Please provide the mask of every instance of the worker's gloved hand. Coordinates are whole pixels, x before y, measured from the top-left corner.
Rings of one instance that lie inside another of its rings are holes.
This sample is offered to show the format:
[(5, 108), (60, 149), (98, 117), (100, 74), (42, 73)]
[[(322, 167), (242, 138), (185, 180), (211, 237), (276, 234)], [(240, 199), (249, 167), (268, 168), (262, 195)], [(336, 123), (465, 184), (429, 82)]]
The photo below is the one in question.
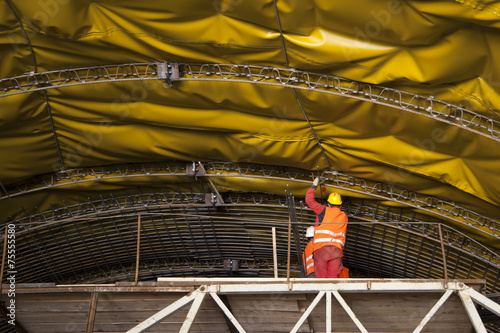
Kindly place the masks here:
[(315, 186), (318, 186), (319, 184), (319, 179), (320, 178), (316, 177), (313, 182), (314, 187)]

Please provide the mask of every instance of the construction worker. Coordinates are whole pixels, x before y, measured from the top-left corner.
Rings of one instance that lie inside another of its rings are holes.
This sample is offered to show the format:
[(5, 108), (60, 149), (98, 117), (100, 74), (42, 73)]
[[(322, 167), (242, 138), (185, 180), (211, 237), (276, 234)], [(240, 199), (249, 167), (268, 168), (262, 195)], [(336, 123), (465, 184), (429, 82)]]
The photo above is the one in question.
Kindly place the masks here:
[(348, 220), (346, 214), (339, 209), (342, 202), (341, 196), (337, 193), (331, 193), (327, 200), (327, 206), (318, 203), (315, 199), (315, 195), (316, 189), (319, 183), (319, 178), (315, 178), (311, 187), (306, 194), (306, 204), (317, 214), (313, 242), (313, 249), (315, 268), (315, 274), (317, 278), (338, 278), (339, 274), (343, 268), (342, 261), (344, 244), (345, 246), (347, 225)]
[(302, 256), (305, 270), (307, 279), (308, 278), (312, 278), (316, 277), (315, 274), (314, 262), (313, 253), (313, 241), (315, 226), (311, 226), (306, 229), (306, 237), (309, 241), (306, 247)]
[[(302, 255), (304, 266), (304, 270), (307, 278), (316, 278), (314, 266), (313, 247), (313, 240), (315, 228), (314, 226), (311, 226), (306, 229), (306, 236), (308, 243)], [(337, 278), (349, 278), (350, 276), (349, 270), (345, 265)]]

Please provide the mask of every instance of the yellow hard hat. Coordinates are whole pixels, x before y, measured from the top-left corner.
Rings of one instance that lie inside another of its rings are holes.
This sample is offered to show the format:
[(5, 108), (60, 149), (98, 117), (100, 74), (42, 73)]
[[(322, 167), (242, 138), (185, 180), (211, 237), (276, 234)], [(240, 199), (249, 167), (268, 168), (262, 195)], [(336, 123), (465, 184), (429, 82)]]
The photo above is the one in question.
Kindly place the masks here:
[(334, 192), (330, 194), (327, 201), (331, 204), (334, 205), (340, 205), (342, 204), (342, 200), (340, 194)]

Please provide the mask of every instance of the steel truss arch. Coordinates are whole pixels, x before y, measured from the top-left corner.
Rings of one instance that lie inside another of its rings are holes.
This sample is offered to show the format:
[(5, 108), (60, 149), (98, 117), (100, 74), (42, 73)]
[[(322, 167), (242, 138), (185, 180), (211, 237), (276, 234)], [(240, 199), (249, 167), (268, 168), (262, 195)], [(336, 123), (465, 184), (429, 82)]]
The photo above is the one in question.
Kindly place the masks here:
[[(418, 193), (396, 186), (368, 180), (337, 172), (323, 171), (322, 176), (326, 181), (324, 186), (360, 194), (376, 200), (386, 200), (403, 205), (408, 208), (418, 209), (443, 220), (466, 225), (478, 231), (500, 239), (498, 232), (500, 226), (500, 222), (451, 202)], [(5, 195), (0, 196), (0, 201), (14, 199), (25, 194), (46, 189), (68, 186), (79, 183), (117, 179), (128, 179), (136, 177), (152, 176), (172, 177), (179, 181), (183, 181), (182, 177), (193, 178), (186, 173), (186, 163), (172, 162), (173, 163), (141, 164), (130, 166), (112, 166), (104, 168), (97, 172), (91, 168), (75, 169), (42, 176), (36, 183), (25, 183), (20, 185), (10, 186)], [(222, 181), (235, 177), (252, 179), (281, 180), (300, 182), (309, 182), (314, 176), (310, 171), (298, 169), (287, 169), (262, 165), (225, 162), (209, 162), (204, 164), (203, 168), (205, 172), (201, 177), (207, 177), (214, 180), (218, 179)], [(63, 207), (53, 212), (68, 210)], [(486, 232), (483, 228), (487, 228), (491, 232)], [(186, 195), (179, 192), (179, 196)], [(44, 217), (45, 220), (51, 217)]]
[[(20, 247), (23, 263), (20, 267), (23, 272), (23, 281), (30, 282), (82, 283), (81, 277), (88, 278), (87, 282), (102, 283), (131, 278), (132, 263), (126, 261), (126, 255), (121, 255), (105, 264), (88, 258), (85, 262), (78, 263), (79, 267), (68, 267), (75, 264), (73, 257), (70, 261), (56, 253), (43, 251), (36, 258), (33, 254), (29, 254), (27, 249)], [(423, 256), (415, 259), (413, 251), (409, 258), (399, 258), (394, 262), (395, 268), (390, 269), (386, 262), (374, 263), (374, 254), (385, 248), (390, 250), (393, 245), (386, 240), (373, 238), (373, 244), (369, 244), (362, 240), (353, 241), (346, 250), (346, 265), (361, 271), (378, 273), (380, 266), (384, 267), (384, 276), (401, 277), (408, 277), (405, 273), (407, 265), (421, 265), (419, 271), (423, 271), (430, 267), (442, 266), (439, 250), (438, 255), (430, 257)], [(202, 271), (216, 276), (225, 274), (220, 269), (214, 266), (215, 259), (206, 260), (184, 257), (166, 260), (166, 265), (162, 260), (154, 259), (149, 253), (149, 258), (141, 259), (140, 266), (140, 277), (146, 278), (163, 274), (174, 276), (189, 276)], [(466, 249), (461, 249), (448, 245), (447, 253), (452, 256), (462, 258), (459, 268), (457, 259), (448, 261), (448, 268), (449, 274), (461, 276), (466, 276), (468, 271), (484, 271), (484, 277), (488, 282), (488, 289), (493, 292), (497, 289), (495, 277), (498, 275), (499, 267), (483, 257), (476, 256)], [(393, 225), (383, 226), (397, 235), (399, 229), (399, 240), (404, 244), (408, 241), (408, 246), (412, 247), (421, 242), (426, 249), (439, 248), (438, 241), (429, 242), (428, 237), (421, 237), (421, 241), (416, 241), (416, 237), (404, 236), (405, 231)], [(251, 270), (260, 269), (262, 274), (272, 276), (272, 270), (261, 266), (270, 260), (260, 260), (256, 268), (255, 261), (241, 260), (242, 268), (251, 275)], [(358, 234), (361, 227), (365, 238), (369, 236), (369, 225), (365, 224), (351, 225), (351, 232)], [(270, 252), (268, 243), (259, 244), (253, 239), (254, 253)], [(45, 246), (43, 240), (37, 241), (37, 248), (54, 248), (54, 241), (47, 238)], [(94, 222), (93, 235), (86, 235), (91, 238), (102, 238), (95, 229), (99, 226)], [(93, 247), (88, 251), (104, 251), (108, 259), (110, 250)], [(299, 274), (300, 270), (294, 263), (291, 268), (294, 275)], [(57, 242), (58, 246), (74, 248), (78, 246)], [(26, 267), (21, 267), (30, 263), (36, 267), (28, 272)], [(161, 254), (161, 246), (157, 244), (152, 244), (153, 248)], [(47, 268), (56, 273), (55, 277), (47, 276)], [(124, 247), (115, 239), (110, 246)], [(286, 242), (286, 232), (283, 231), (280, 242)], [(130, 238), (128, 246), (134, 247), (135, 243), (134, 238)], [(428, 278), (440, 276), (439, 270), (431, 274)], [(372, 260), (365, 262), (365, 256), (369, 256), (372, 251)], [(74, 273), (73, 269), (84, 269), (84, 273)], [(44, 234), (34, 232), (33, 236), (37, 239)], [(77, 252), (76, 257), (88, 256), (84, 253)], [(191, 247), (204, 246), (200, 243), (192, 243)], [(117, 221), (121, 226), (126, 226), (128, 222)], [(281, 245), (279, 251), (286, 252), (285, 246)], [(61, 235), (53, 234), (51, 238), (61, 238)], [(361, 242), (365, 243), (365, 250), (357, 243)], [(233, 253), (232, 259), (238, 258), (239, 254)], [(20, 234), (20, 245), (24, 237)], [(213, 224), (221, 224), (215, 220)], [(176, 269), (172, 269), (171, 265), (175, 265)], [(65, 227), (60, 225), (57, 230)], [(402, 246), (400, 251), (406, 251)], [(252, 220), (246, 224), (252, 224)], [(154, 237), (154, 233), (148, 236)], [(70, 239), (74, 237), (67, 235)]]
[(500, 121), (474, 111), (437, 99), (432, 96), (423, 96), (395, 89), (351, 80), (342, 77), (298, 70), (264, 66), (256, 66), (233, 64), (206, 64), (154, 62), (150, 63), (129, 63), (113, 65), (104, 65), (75, 68), (43, 72), (33, 72), (18, 76), (0, 79), (0, 98), (36, 91), (80, 85), (126, 81), (155, 80), (164, 80), (167, 87), (176, 81), (202, 81), (248, 83), (276, 86), (313, 91), (347, 97), (398, 109), (428, 117), (439, 121), (455, 125), (461, 128), (500, 142)]
[[(347, 203), (345, 211), (350, 217), (380, 222), (382, 224), (388, 222), (397, 227), (414, 233), (438, 243), (440, 242), (440, 237), (438, 227), (439, 222), (435, 223), (428, 223), (415, 217), (414, 213), (408, 212), (406, 215), (401, 212), (391, 212), (390, 207), (386, 207), (378, 205), (375, 207), (365, 204), (362, 199), (361, 202), (352, 201)], [(463, 233), (445, 224), (442, 224), (443, 239), (447, 245), (463, 251), (471, 251), (476, 255), (491, 262), (500, 269), (500, 256), (491, 248), (475, 240)]]
[[(81, 202), (79, 204), (36, 214), (14, 221), (17, 226), (26, 227), (33, 231), (39, 228), (44, 228), (48, 225), (83, 219), (107, 219), (101, 214), (120, 214), (125, 217), (125, 213), (133, 215), (137, 211), (136, 207), (141, 205), (155, 209), (155, 207), (163, 209), (179, 209), (183, 207), (195, 208), (207, 208), (203, 193), (195, 193), (191, 196), (185, 195), (181, 196), (176, 193), (159, 192), (140, 195), (115, 196), (94, 201)], [(405, 212), (401, 211), (393, 212), (389, 206), (379, 205), (374, 206), (361, 200), (349, 200), (345, 206), (345, 211), (351, 218), (368, 220), (378, 222), (384, 222), (395, 223), (399, 227), (417, 232), (438, 242), (439, 234), (435, 223), (427, 223), (424, 216), (419, 217), (410, 211)], [(471, 251), (492, 262), (500, 267), (500, 257), (491, 249), (449, 226), (443, 223), (443, 237), (447, 244), (454, 246), (458, 249)], [(286, 199), (279, 196), (231, 194), (225, 197), (229, 208), (250, 206), (256, 204), (264, 208), (284, 208)], [(268, 219), (272, 224), (281, 221), (276, 219)], [(296, 210), (304, 209), (298, 204)], [(169, 215), (177, 215), (170, 211)], [(180, 216), (187, 214), (176, 213)], [(221, 218), (215, 216), (211, 219)]]
[[(190, 197), (182, 198), (173, 193), (149, 193), (141, 195), (132, 195), (120, 197), (105, 198), (91, 202), (82, 202), (75, 207), (69, 207), (50, 217), (48, 213), (41, 213), (13, 222), (20, 228), (17, 232), (17, 237), (22, 237), (27, 234), (43, 232), (47, 228), (62, 228), (66, 225), (71, 225), (83, 221), (94, 224), (105, 221), (110, 221), (114, 224), (134, 220), (137, 214), (153, 219), (161, 219), (167, 223), (175, 223), (176, 219), (188, 218), (223, 222), (227, 221), (238, 224), (249, 223), (259, 228), (270, 225), (285, 227), (288, 216), (288, 211), (284, 203), (285, 198), (280, 198), (276, 196), (254, 195), (250, 198), (246, 195), (232, 194), (231, 202), (237, 203), (228, 203), (229, 212), (237, 211), (243, 213), (250, 211), (255, 207), (254, 202), (261, 202), (258, 209), (266, 209), (259, 212), (252, 213), (261, 215), (259, 219), (239, 218), (209, 212), (209, 207), (204, 206), (204, 194), (196, 193)], [(386, 219), (379, 219), (380, 223), (412, 233), (436, 243), (440, 242), (436, 223), (431, 223), (419, 220), (412, 213), (387, 215), (390, 208), (382, 206), (372, 207), (362, 202), (350, 201), (346, 207), (346, 211), (351, 219), (371, 219), (375, 216)], [(500, 257), (494, 251), (443, 223), (444, 239), (448, 246), (472, 256), (480, 261), (488, 262), (490, 266), (500, 269)], [(314, 216), (310, 215), (305, 222), (296, 222), (302, 226), (308, 226), (312, 221)], [(295, 209), (299, 212), (302, 207), (298, 204)], [(361, 222), (360, 225), (371, 224)]]

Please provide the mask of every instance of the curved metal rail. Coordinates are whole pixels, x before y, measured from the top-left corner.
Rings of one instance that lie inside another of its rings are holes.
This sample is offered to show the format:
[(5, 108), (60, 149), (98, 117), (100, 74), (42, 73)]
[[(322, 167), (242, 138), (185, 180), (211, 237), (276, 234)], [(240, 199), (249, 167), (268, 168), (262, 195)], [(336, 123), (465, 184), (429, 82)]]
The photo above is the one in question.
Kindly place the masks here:
[[(138, 195), (125, 195), (121, 197), (104, 198), (94, 201), (83, 202), (54, 211), (37, 214), (15, 221), (16, 226), (24, 228), (16, 233), (19, 237), (28, 232), (33, 232), (53, 226), (62, 226), (84, 220), (91, 223), (96, 223), (100, 221), (114, 221), (134, 219), (137, 213), (142, 212), (153, 219), (160, 218), (167, 221), (173, 221), (177, 219), (203, 219), (211, 222), (218, 221), (239, 224), (251, 223), (255, 225), (265, 226), (271, 224), (284, 226), (288, 218), (288, 214), (285, 197), (264, 195), (247, 195), (231, 194), (226, 201), (228, 213), (237, 214), (244, 217), (231, 216), (215, 212), (211, 213), (204, 203), (204, 193), (185, 194), (160, 192)], [(395, 227), (419, 234), (435, 242), (439, 242), (439, 234), (435, 224), (418, 219), (418, 215), (411, 212), (380, 205), (372, 206), (362, 201), (350, 200), (345, 204), (345, 210), (351, 219), (367, 219), (384, 223), (395, 223)], [(444, 237), (447, 245), (469, 253), (481, 260), (490, 262), (494, 266), (500, 268), (500, 257), (495, 251), (447, 225), (443, 225)], [(313, 219), (310, 211), (297, 204), (296, 210), (307, 213), (308, 222), (296, 222), (303, 226), (310, 224)], [(191, 211), (201, 209), (206, 213), (202, 213)], [(185, 210), (190, 208), (191, 214)]]
[[(481, 232), (500, 238), (499, 229), (500, 225), (498, 221), (448, 201), (414, 192), (393, 185), (376, 182), (336, 172), (324, 171), (322, 176), (327, 182), (322, 186), (358, 193), (377, 200), (386, 200), (428, 213), (441, 219), (467, 225)], [(18, 196), (45, 189), (61, 187), (79, 183), (125, 178), (150, 176), (175, 177), (186, 176), (186, 163), (175, 163), (151, 164), (141, 164), (123, 167), (117, 166), (102, 168), (96, 172), (93, 168), (77, 169), (46, 175), (40, 178), (39, 182), (35, 184), (26, 183), (10, 187), (7, 194), (1, 196), (0, 200), (14, 199)], [(274, 167), (261, 165), (226, 162), (210, 162), (203, 165), (206, 172), (202, 177), (229, 179), (233, 177), (252, 178), (271, 180), (282, 180), (298, 182), (309, 182), (315, 175), (309, 171), (298, 169)], [(66, 206), (54, 210), (50, 215), (55, 215), (68, 210)], [(52, 217), (43, 217), (43, 221)], [(485, 232), (485, 227), (491, 232)], [(176, 195), (183, 196), (182, 192)]]
[[(70, 219), (36, 226), (18, 225), (19, 230), (16, 234), (20, 270), (26, 282), (48, 282), (66, 283), (84, 276), (94, 279), (114, 280), (113, 267), (131, 267), (135, 261), (136, 230), (137, 213), (142, 215), (141, 277), (151, 277), (155, 274), (180, 275), (195, 274), (196, 268), (210, 274), (210, 263), (223, 258), (232, 258), (244, 261), (269, 260), (272, 256), (269, 228), (275, 225), (278, 229), (278, 252), (282, 261), (286, 254), (286, 221), (288, 217), (288, 208), (279, 204), (266, 205), (263, 197), (263, 206), (248, 204), (237, 204), (221, 216), (206, 208), (200, 209), (187, 204), (174, 210), (153, 205), (144, 206), (143, 202), (136, 202), (127, 208), (102, 210), (88, 218), (82, 217), (77, 220)], [(357, 268), (375, 275), (397, 277), (420, 276), (439, 277), (442, 271), (439, 241), (433, 233), (432, 228), (414, 221), (411, 225), (404, 223), (352, 223), (348, 231), (347, 262)], [(498, 258), (484, 256), (485, 249), (480, 253), (461, 242), (455, 230), (446, 227), (446, 232), (455, 236), (447, 238), (448, 266), (450, 274), (461, 277), (470, 276), (471, 272), (483, 272), (492, 290), (496, 288), (496, 278), (500, 269)], [(155, 272), (145, 269), (144, 265), (152, 265), (166, 261), (177, 265), (177, 269), (169, 272), (163, 268)], [(301, 224), (310, 225), (314, 220), (314, 213), (303, 214)], [(243, 216), (256, 215), (262, 218), (234, 218), (235, 212), (243, 212)], [(195, 262), (204, 262), (207, 267), (191, 267)], [(417, 230), (414, 226), (424, 227), (425, 231)], [(120, 272), (118, 278), (129, 278)], [(255, 212), (255, 208), (267, 208), (262, 210)], [(272, 219), (266, 218), (274, 214)]]
[(0, 79), (0, 98), (30, 92), (79, 85), (125, 81), (150, 80), (165, 80), (167, 85), (171, 85), (174, 81), (202, 81), (248, 83), (286, 87), (336, 95), (382, 105), (425, 116), (443, 122), (455, 125), (459, 127), (500, 142), (500, 121), (486, 115), (437, 99), (432, 96), (423, 96), (396, 89), (360, 82), (336, 76), (298, 70), (264, 66), (255, 66), (232, 64), (156, 63), (133, 63), (84, 67), (37, 73), (33, 72), (19, 76)]

